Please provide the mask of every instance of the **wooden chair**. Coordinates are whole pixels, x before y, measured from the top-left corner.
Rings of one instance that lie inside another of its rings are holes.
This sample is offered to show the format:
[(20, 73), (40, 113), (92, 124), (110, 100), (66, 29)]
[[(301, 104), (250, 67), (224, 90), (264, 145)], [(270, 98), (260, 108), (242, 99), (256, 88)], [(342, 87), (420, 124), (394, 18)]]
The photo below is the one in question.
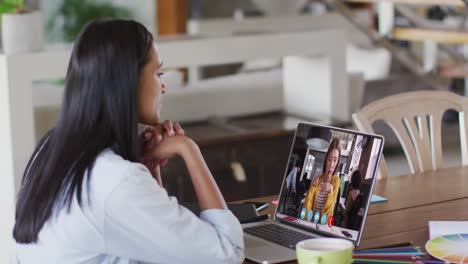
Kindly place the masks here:
[[(456, 110), (459, 114), (460, 136), (462, 165), (468, 165), (467, 131), (468, 129), (468, 114), (465, 113), (468, 109), (468, 98), (452, 93), (444, 91), (416, 91), (390, 96), (371, 103), (358, 112), (353, 115), (353, 120), (360, 131), (374, 133), (372, 126), (373, 123), (379, 120), (386, 122), (392, 129), (401, 144), (408, 161), (411, 173), (419, 173), (430, 170), (435, 170), (442, 167), (443, 163), (441, 136), (441, 127), (443, 114), (448, 110)], [(378, 178), (384, 178), (388, 176), (388, 168), (384, 158), (382, 158)]]

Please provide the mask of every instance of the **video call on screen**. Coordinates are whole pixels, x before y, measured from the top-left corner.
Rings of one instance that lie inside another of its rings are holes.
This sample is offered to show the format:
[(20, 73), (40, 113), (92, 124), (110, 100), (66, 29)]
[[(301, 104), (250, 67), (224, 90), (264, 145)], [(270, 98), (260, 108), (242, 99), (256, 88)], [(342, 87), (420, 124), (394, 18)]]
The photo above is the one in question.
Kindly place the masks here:
[(277, 217), (327, 233), (353, 240), (357, 240), (364, 216), (367, 203), (370, 194), (383, 141), (380, 138), (308, 124), (300, 124), (297, 130), (292, 151), (290, 155), (277, 212)]

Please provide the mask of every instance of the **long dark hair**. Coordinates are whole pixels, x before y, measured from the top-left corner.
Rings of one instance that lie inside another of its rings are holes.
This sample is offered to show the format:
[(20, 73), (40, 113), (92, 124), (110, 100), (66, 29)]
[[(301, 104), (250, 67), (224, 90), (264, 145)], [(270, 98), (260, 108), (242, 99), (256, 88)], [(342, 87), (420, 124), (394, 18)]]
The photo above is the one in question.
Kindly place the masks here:
[(339, 138), (333, 138), (330, 144), (325, 157), (325, 160), (323, 165), (322, 174), (325, 173), (326, 169), (326, 165), (328, 161), (328, 158), (331, 153), (332, 150), (334, 149), (338, 150), (339, 154), (338, 157), (337, 164), (334, 170), (333, 175), (336, 175), (337, 172), (340, 164), (341, 154), (341, 149), (340, 142)]
[(111, 148), (119, 155), (129, 161), (137, 161), (139, 157), (139, 150), (137, 126), (138, 122), (137, 107), (139, 76), (144, 65), (149, 61), (153, 38), (150, 32), (143, 26), (135, 21), (121, 20), (99, 20), (90, 23), (84, 27), (74, 44), (65, 80), (65, 90), (61, 113), (55, 128), (51, 129), (39, 143), (27, 165), (24, 173), (16, 207), (16, 221), (12, 235), (18, 243), (37, 243), (39, 231), (52, 214), (56, 207), (60, 208), (67, 206), (69, 211), (74, 194), (82, 207), (82, 185), (86, 175), (90, 177), (93, 164), (98, 154), (106, 148)]

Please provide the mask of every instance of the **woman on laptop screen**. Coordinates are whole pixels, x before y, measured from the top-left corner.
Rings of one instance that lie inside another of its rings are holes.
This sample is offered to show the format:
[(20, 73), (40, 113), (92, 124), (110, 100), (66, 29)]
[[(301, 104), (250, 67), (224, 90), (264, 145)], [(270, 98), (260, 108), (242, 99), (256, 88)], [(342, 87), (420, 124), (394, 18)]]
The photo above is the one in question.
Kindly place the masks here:
[(340, 179), (337, 172), (340, 162), (341, 151), (339, 138), (334, 138), (330, 144), (326, 154), (323, 166), (322, 174), (316, 177), (312, 182), (307, 193), (304, 204), (304, 208), (306, 208), (306, 216), (312, 210), (315, 212), (320, 211), (321, 215), (326, 214), (328, 217), (333, 216), (338, 193), (340, 185)]
[(356, 132), (342, 129), (310, 124), (300, 124), (297, 129), (283, 183), (276, 217), (284, 221), (300, 225), (315, 230), (335, 236), (347, 238), (358, 242), (365, 219), (370, 195), (371, 195), (383, 143), (382, 139), (377, 136), (360, 134)]

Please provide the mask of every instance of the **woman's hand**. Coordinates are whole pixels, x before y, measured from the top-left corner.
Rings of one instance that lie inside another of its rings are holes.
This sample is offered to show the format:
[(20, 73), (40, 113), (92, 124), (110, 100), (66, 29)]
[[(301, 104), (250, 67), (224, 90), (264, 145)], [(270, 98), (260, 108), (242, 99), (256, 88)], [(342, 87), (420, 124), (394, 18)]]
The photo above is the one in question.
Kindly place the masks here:
[(317, 187), (319, 183), (319, 177), (315, 177), (315, 179), (314, 179), (312, 184), (313, 184), (314, 187)]
[(166, 165), (169, 159), (157, 159), (153, 158), (151, 154), (154, 148), (164, 140), (164, 138), (170, 137), (176, 135), (184, 135), (185, 133), (179, 123), (166, 120), (164, 123), (149, 127), (141, 134), (142, 150), (141, 156), (143, 157), (142, 163), (149, 169), (153, 176), (159, 173), (159, 168)]
[(178, 155), (185, 159), (186, 158), (199, 149), (195, 142), (191, 139), (183, 135), (174, 135), (176, 136), (167, 137), (159, 144), (154, 148), (150, 154), (152, 158), (159, 160), (166, 160)]
[(324, 192), (328, 193), (333, 192), (333, 185), (330, 183), (322, 183), (321, 186), (321, 191)]
[[(154, 127), (157, 133), (156, 134), (162, 136), (157, 136), (156, 141), (156, 143), (152, 146), (151, 150), (152, 150), (166, 138), (169, 137), (176, 135), (185, 135), (185, 133), (181, 126), (178, 122), (173, 122), (167, 119), (164, 123), (160, 124), (159, 124)], [(162, 167), (166, 165), (168, 161), (168, 159), (160, 159), (157, 164)]]

